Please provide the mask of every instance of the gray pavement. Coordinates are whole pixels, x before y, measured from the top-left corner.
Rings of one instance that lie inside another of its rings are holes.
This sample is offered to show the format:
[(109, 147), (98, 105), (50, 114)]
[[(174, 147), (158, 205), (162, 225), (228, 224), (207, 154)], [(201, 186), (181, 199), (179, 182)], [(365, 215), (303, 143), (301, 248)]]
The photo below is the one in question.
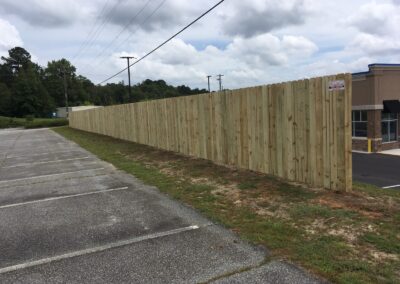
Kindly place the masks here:
[[(268, 252), (250, 245), (229, 231), (211, 222), (193, 210), (169, 198), (153, 187), (145, 185), (132, 176), (117, 170), (113, 166), (102, 161), (90, 153), (48, 129), (34, 130), (0, 130), (0, 283), (197, 283), (218, 279), (224, 283), (316, 283), (316, 280), (297, 268), (284, 262), (273, 262), (260, 267)], [(240, 273), (244, 268), (250, 271)], [(223, 276), (234, 274), (228, 278)]]
[(360, 182), (372, 184), (384, 188), (391, 188), (400, 190), (400, 156), (391, 155), (383, 154), (371, 154), (357, 153), (353, 152), (353, 180)]

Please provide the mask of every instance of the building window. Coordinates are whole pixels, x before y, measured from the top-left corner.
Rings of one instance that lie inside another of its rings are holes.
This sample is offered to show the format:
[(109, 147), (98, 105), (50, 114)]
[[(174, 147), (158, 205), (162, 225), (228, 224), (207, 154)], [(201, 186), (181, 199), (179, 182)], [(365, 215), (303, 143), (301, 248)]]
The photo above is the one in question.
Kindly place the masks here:
[(382, 112), (382, 116), (381, 120), (382, 126), (382, 141), (385, 142), (390, 142), (397, 141), (397, 121), (398, 121), (396, 113), (388, 113)]
[(360, 111), (356, 110), (358, 111), (352, 111), (352, 136), (355, 137), (367, 137), (367, 111)]

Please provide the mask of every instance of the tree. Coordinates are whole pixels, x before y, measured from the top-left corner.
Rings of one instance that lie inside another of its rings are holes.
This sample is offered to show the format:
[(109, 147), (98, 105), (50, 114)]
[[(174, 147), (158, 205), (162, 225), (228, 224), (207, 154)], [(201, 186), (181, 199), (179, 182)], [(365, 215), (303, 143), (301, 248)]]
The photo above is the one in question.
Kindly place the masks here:
[(65, 76), (69, 102), (69, 106), (81, 105), (85, 105), (93, 103), (97, 105), (109, 105), (126, 103), (196, 94), (201, 93), (206, 93), (206, 90), (193, 89), (184, 85), (176, 87), (169, 85), (163, 80), (152, 80), (148, 79), (132, 87), (132, 95), (129, 97), (128, 87), (122, 82), (116, 83), (112, 83), (102, 86), (96, 86), (87, 78), (76, 74), (76, 69), (68, 60), (64, 59), (50, 61), (44, 70), (39, 64), (31, 62), (31, 56), (28, 51), (21, 47), (15, 47), (8, 51), (8, 57), (1, 57), (3, 62), (0, 66), (0, 115), (19, 116), (33, 115), (38, 116), (48, 116), (55, 108), (55, 106), (65, 106), (64, 78)]
[(0, 116), (8, 116), (10, 115), (11, 93), (6, 84), (2, 83), (0, 83)]
[(8, 51), (9, 57), (6, 57), (2, 56), (1, 59), (6, 62), (3, 64), (9, 67), (14, 71), (12, 72), (18, 71), (22, 66), (22, 68), (26, 68), (31, 61), (31, 57), (30, 53), (25, 50), (24, 48), (20, 47), (14, 47)]
[(65, 106), (64, 78), (64, 72), (66, 79), (67, 87), (71, 86), (71, 82), (75, 76), (76, 69), (69, 61), (65, 59), (55, 60), (48, 62), (47, 66), (44, 70), (44, 84), (49, 94), (54, 100), (57, 106)]
[(34, 65), (28, 64), (25, 70), (20, 70), (14, 82), (13, 87), (14, 92), (10, 102), (11, 115), (19, 117), (23, 117), (28, 115), (32, 115), (38, 117), (49, 117), (55, 108), (53, 99), (49, 95), (41, 81), (40, 75), (36, 72)]

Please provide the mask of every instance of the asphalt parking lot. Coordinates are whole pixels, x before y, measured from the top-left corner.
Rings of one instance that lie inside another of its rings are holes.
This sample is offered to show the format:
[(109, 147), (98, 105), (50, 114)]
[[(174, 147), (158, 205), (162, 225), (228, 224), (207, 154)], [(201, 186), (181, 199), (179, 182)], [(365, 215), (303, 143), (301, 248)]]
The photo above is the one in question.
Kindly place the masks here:
[[(0, 283), (195, 283), (215, 280), (221, 283), (309, 283), (319, 282), (298, 268), (285, 262), (275, 261), (262, 264), (268, 252), (240, 240), (236, 235), (206, 219), (193, 210), (169, 198), (154, 188), (143, 184), (132, 176), (119, 171), (76, 145), (48, 129), (34, 130), (11, 130), (0, 130)], [(248, 272), (231, 274), (249, 268)]]
[(353, 152), (353, 180), (355, 181), (372, 184), (384, 188), (389, 188), (400, 189), (400, 156), (389, 155), (385, 154), (371, 154), (357, 153)]

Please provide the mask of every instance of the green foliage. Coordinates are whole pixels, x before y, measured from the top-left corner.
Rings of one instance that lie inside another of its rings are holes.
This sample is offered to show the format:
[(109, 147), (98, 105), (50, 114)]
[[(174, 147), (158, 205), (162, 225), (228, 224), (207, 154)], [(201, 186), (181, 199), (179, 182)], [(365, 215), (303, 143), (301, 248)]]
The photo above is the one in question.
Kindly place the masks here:
[(139, 84), (132, 86), (132, 94), (129, 96), (129, 89), (123, 82), (117, 83), (111, 83), (104, 86), (96, 86), (88, 79), (76, 73), (76, 69), (67, 59), (51, 60), (44, 69), (31, 61), (31, 55), (23, 47), (15, 47), (8, 51), (9, 57), (0, 57), (4, 64), (0, 64), (0, 116), (24, 117), (30, 115), (37, 117), (50, 117), (57, 107), (66, 106), (65, 86), (68, 94), (68, 106), (87, 105), (108, 105), (128, 103), (149, 100), (205, 93), (206, 89), (192, 89), (186, 86), (172, 87), (162, 80), (146, 80)]
[(11, 93), (6, 84), (2, 83), (0, 83), (0, 114), (9, 115), (10, 113), (11, 97)]
[(26, 121), (28, 122), (32, 122), (34, 120), (34, 116), (32, 115), (29, 115), (25, 116)]
[(63, 118), (41, 118), (37, 119), (32, 116), (29, 116), (25, 118), (18, 118), (6, 117), (0, 116), (0, 129), (5, 128), (22, 127), (27, 129), (36, 128), (50, 127), (63, 126), (68, 125), (68, 120), (67, 120)]

